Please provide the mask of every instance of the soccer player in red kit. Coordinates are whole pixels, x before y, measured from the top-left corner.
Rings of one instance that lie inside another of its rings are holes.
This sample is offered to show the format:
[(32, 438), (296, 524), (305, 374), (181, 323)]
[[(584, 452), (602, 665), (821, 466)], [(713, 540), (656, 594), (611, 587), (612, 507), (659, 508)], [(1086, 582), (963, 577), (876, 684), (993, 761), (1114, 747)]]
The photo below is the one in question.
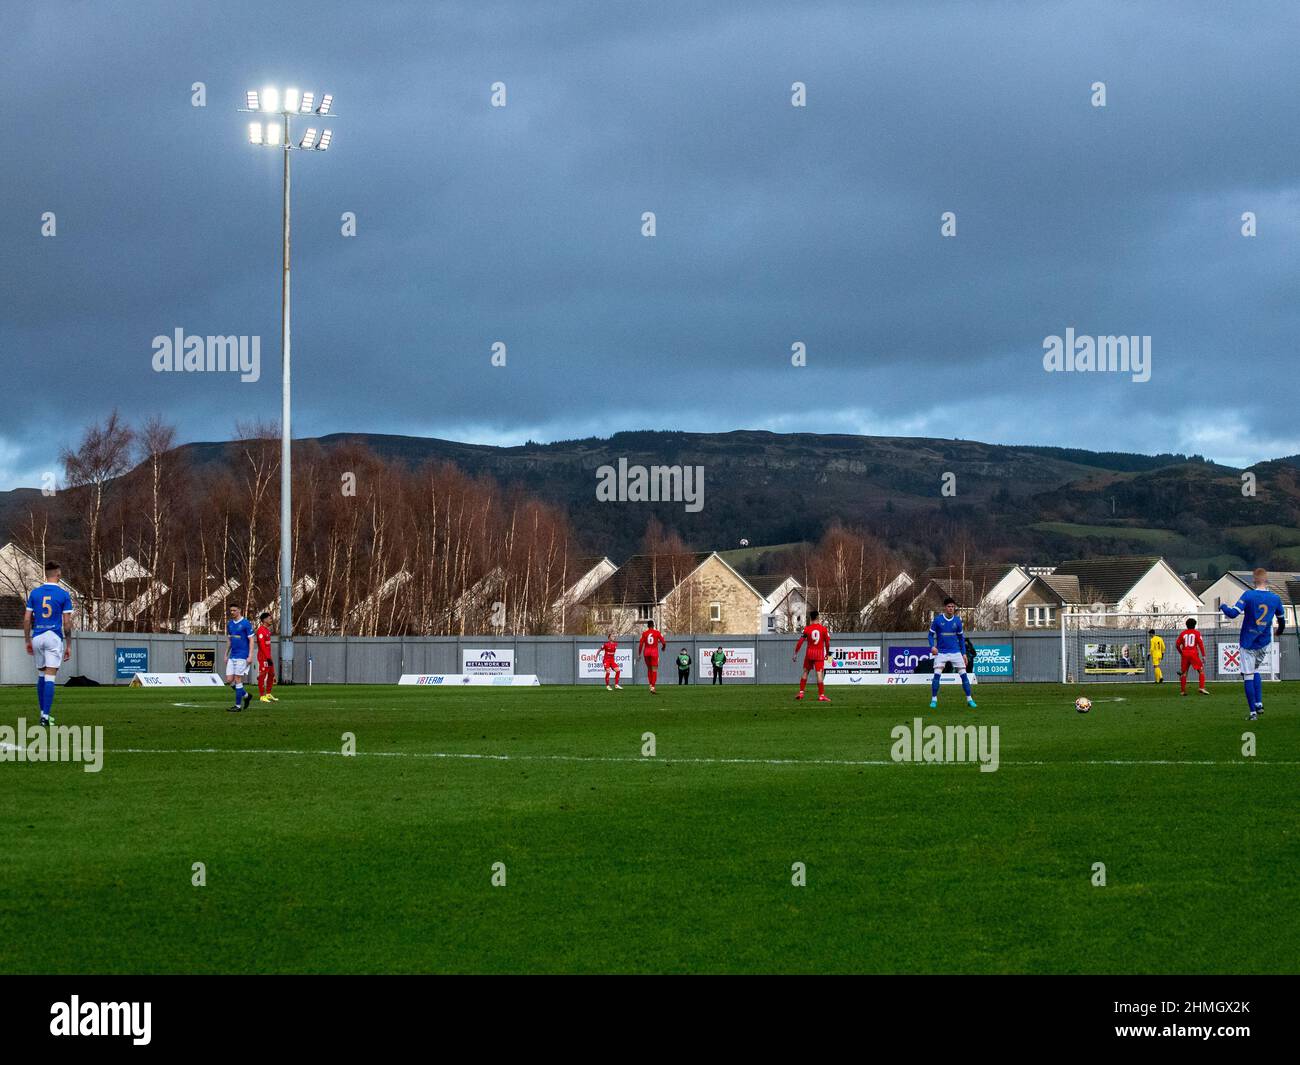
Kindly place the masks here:
[(1210, 694), (1206, 688), (1204, 665), (1206, 651), (1202, 636), (1196, 629), (1197, 621), (1190, 617), (1186, 622), (1186, 626), (1175, 641), (1180, 654), (1180, 681), (1181, 695), (1187, 695), (1187, 676), (1189, 669), (1195, 669), (1199, 677), (1199, 694)]
[(824, 690), (825, 663), (830, 637), (829, 629), (818, 621), (819, 612), (815, 610), (809, 613), (809, 622), (804, 628), (795, 648), (795, 654), (792, 658), (792, 662), (797, 660), (799, 648), (807, 643), (797, 700), (803, 700), (809, 672), (814, 670), (817, 676), (818, 692), (818, 701), (829, 702)]
[[(607, 633), (607, 640), (602, 646), (606, 690), (618, 689), (622, 691), (620, 682), (621, 670), (617, 663), (616, 654), (618, 645), (614, 638), (613, 633)], [(612, 670), (614, 677), (614, 684), (612, 689), (610, 685), (610, 674)]]
[(638, 644), (638, 651), (643, 657), (646, 666), (649, 683), (649, 690), (651, 694), (656, 694), (656, 689), (659, 655), (664, 642), (664, 636), (654, 625), (652, 619), (645, 619), (645, 627)]
[(278, 698), (271, 693), (275, 682), (275, 671), (271, 641), (270, 616), (269, 612), (263, 612), (259, 617), (259, 624), (255, 632), (255, 636), (259, 667), (258, 680), (259, 702), (278, 702)]

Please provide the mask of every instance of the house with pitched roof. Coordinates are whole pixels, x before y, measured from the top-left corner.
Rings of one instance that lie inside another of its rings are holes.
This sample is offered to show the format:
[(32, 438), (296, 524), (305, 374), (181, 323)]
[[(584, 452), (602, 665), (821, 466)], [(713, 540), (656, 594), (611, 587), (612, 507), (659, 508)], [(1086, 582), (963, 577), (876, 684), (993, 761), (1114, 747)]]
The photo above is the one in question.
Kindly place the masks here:
[(644, 619), (649, 618), (666, 633), (724, 634), (760, 633), (763, 625), (765, 597), (716, 552), (687, 552), (672, 554), (631, 556), (618, 570), (581, 601), (587, 609), (587, 629), (592, 632), (610, 631), (622, 635), (638, 632)]
[[(1003, 628), (1010, 627), (1009, 605), (1012, 597), (1024, 589), (1031, 579), (1031, 574), (1025, 567), (1012, 563), (977, 563), (966, 565), (935, 567), (923, 571), (920, 582), (923, 588), (931, 581), (950, 582), (944, 594), (954, 596), (963, 611), (967, 625), (984, 629)], [(943, 595), (939, 597), (940, 609)], [(923, 619), (929, 621), (928, 613)]]
[(807, 599), (803, 587), (792, 575), (757, 575), (744, 578), (762, 597), (760, 631), (766, 633), (781, 633), (799, 631), (805, 623), (808, 609)]
[[(1113, 558), (1076, 560), (1060, 564), (1050, 573), (1039, 573), (1008, 601), (1008, 611), (1012, 628), (1056, 627), (1061, 610), (1088, 610), (1098, 614), (1119, 613), (1146, 615), (1173, 613), (1198, 613), (1202, 607), (1200, 598), (1164, 559), (1157, 556), (1122, 556)], [(1133, 619), (1102, 618), (1097, 623), (1104, 625), (1133, 625)]]
[[(21, 628), (27, 600), (30, 591), (45, 582), (44, 562), (34, 557), (11, 541), (0, 548), (0, 628)], [(65, 580), (60, 580), (59, 584), (72, 595), (75, 608), (78, 612), (76, 624), (81, 628), (81, 616), (84, 610), (81, 594)]]
[[(1242, 593), (1254, 587), (1254, 579), (1252, 570), (1228, 571), (1199, 591), (1203, 612), (1219, 614), (1218, 627), (1236, 629), (1241, 625), (1240, 619), (1228, 619), (1218, 612), (1221, 604), (1234, 605)], [(1300, 571), (1268, 571), (1268, 587), (1282, 598), (1285, 619), (1288, 626), (1295, 626), (1297, 622), (1297, 610), (1300, 605)]]

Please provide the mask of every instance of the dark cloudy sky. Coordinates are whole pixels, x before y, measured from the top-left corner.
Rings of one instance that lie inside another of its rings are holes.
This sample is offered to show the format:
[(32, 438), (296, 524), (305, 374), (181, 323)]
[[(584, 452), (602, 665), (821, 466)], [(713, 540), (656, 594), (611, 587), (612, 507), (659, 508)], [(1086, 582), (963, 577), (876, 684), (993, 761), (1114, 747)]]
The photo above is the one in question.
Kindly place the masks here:
[[(277, 418), (279, 407), (279, 155), (247, 144), (243, 90), (273, 84), (336, 94), (332, 150), (294, 158), (295, 435), (377, 430), (511, 444), (643, 428), (791, 430), (939, 436), (1147, 451), (1183, 450), (1238, 464), (1300, 451), (1296, 340), (1300, 327), (1300, 5), (1289, 3), (651, 2), (129, 3), (6, 3), (0, 54), (3, 202), (0, 208), (0, 352), (10, 389), (0, 433), (0, 488), (34, 483), (85, 424), (118, 406), (134, 420), (161, 411), (187, 440), (228, 438), (237, 420)], [(151, 338), (174, 331), (263, 337), (261, 381), (153, 373)], [(1072, 326), (1080, 333), (1152, 336), (1152, 378), (1044, 373), (1042, 339)], [(807, 83), (807, 108), (790, 106), (792, 82)], [(940, 237), (942, 212), (957, 213), (957, 237)], [(793, 342), (807, 343), (808, 367), (789, 365)], [(657, 213), (658, 236), (640, 235), (642, 211)], [(340, 236), (342, 212), (356, 212), (358, 236)], [(1092, 82), (1106, 82), (1107, 107), (1090, 106)], [(1258, 215), (1258, 237), (1240, 235), (1244, 211)], [(493, 342), (507, 344), (507, 367), (489, 365)], [(44, 211), (56, 213), (58, 236), (40, 236)], [(495, 81), (507, 85), (507, 107), (489, 106)], [(191, 107), (192, 83), (206, 84), (207, 107)]]

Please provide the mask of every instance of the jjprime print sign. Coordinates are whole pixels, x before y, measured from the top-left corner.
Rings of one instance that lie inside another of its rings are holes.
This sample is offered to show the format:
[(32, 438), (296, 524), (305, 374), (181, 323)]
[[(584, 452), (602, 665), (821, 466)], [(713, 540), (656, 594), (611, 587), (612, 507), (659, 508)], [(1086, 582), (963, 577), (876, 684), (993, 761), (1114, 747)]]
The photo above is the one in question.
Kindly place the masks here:
[(840, 646), (832, 645), (829, 649), (826, 664), (826, 674), (844, 674), (877, 673), (881, 671), (881, 646)]
[(514, 674), (514, 650), (509, 648), (472, 649), (462, 649), (462, 674), (469, 676), (509, 676)]

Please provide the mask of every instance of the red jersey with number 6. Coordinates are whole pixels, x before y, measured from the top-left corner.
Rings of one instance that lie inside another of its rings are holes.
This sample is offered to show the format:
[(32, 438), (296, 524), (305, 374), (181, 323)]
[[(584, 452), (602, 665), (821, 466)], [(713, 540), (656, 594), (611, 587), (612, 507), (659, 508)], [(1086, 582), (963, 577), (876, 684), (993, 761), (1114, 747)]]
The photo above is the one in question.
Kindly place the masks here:
[(663, 634), (657, 629), (652, 627), (645, 630), (642, 634), (639, 641), (639, 650), (645, 659), (657, 661), (664, 642)]

